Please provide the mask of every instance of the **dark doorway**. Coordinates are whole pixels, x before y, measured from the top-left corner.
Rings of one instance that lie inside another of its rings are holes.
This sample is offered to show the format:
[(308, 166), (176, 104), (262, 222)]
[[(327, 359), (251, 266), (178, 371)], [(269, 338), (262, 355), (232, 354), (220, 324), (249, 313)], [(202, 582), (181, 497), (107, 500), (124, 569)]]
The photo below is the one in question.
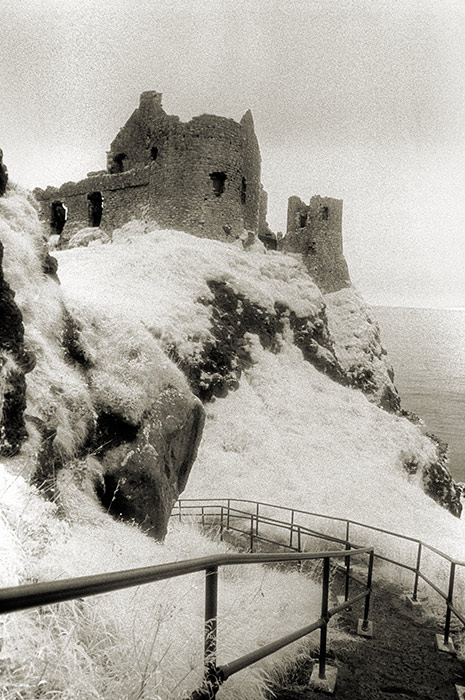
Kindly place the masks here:
[(151, 158), (154, 162), (157, 159), (158, 155), (158, 148), (154, 146), (153, 146), (150, 151)]
[(87, 195), (88, 205), (88, 210), (89, 226), (94, 227), (99, 227), (101, 222), (103, 210), (103, 198), (101, 192), (92, 192)]
[(324, 220), (328, 220), (329, 218), (329, 208), (327, 207), (322, 207), (321, 210), (321, 219)]
[(306, 226), (307, 222), (307, 213), (300, 213), (299, 218), (299, 222), (300, 228), (304, 228)]
[(67, 218), (67, 212), (66, 208), (61, 201), (56, 200), (52, 202), (51, 207), (51, 218), (50, 223), (54, 233), (60, 235), (63, 231)]
[(223, 172), (212, 172), (209, 176), (212, 181), (214, 194), (218, 197), (224, 193), (225, 189), (225, 182), (227, 178), (226, 174)]

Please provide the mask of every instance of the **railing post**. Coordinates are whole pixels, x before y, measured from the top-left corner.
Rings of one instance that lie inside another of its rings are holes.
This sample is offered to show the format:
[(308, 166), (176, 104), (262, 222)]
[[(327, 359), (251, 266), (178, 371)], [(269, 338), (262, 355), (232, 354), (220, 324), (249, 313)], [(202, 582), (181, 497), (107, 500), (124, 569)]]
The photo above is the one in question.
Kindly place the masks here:
[(444, 645), (447, 646), (449, 642), (450, 627), (451, 615), (451, 606), (453, 603), (453, 596), (456, 564), (452, 561), (450, 565), (449, 586), (448, 594), (447, 599), (447, 604), (445, 625), (444, 636)]
[(422, 544), (423, 543), (419, 542), (418, 547), (415, 574), (414, 586), (412, 600), (417, 601), (418, 588), (419, 580), (419, 575), (421, 563), (422, 549)]
[(178, 500), (178, 508), (179, 510), (178, 517), (180, 523), (182, 519), (182, 513), (181, 500)]
[(326, 679), (326, 659), (327, 637), (328, 610), (329, 590), (330, 560), (326, 556), (323, 561), (323, 574), (322, 593), (321, 618), (323, 623), (320, 632), (319, 670), (318, 673), (319, 679)]
[(206, 569), (205, 584), (205, 630), (204, 659), (205, 667), (216, 663), (216, 647), (217, 625), (217, 600), (218, 578), (218, 567), (214, 566)]
[(290, 538), (289, 547), (292, 548), (293, 544), (293, 540), (294, 522), (294, 518), (295, 514), (293, 508), (291, 511), (290, 534)]
[(371, 551), (369, 557), (369, 561), (367, 578), (367, 582), (366, 586), (368, 590), (368, 592), (365, 598), (364, 614), (362, 626), (362, 630), (365, 631), (369, 628), (369, 614), (371, 594), (372, 580), (373, 573), (374, 555), (374, 551)]
[(205, 516), (204, 507), (202, 504), (201, 508), (201, 512), (202, 528), (206, 527), (205, 526)]
[(254, 516), (255, 515), (251, 514), (250, 533), (250, 552), (253, 553), (254, 549)]
[(256, 526), (255, 533), (258, 538), (259, 532), (259, 502), (257, 502), (256, 507)]
[[(301, 539), (301, 527), (299, 524), (297, 527), (297, 546), (298, 552), (302, 552)], [(303, 564), (302, 560), (299, 560), (298, 564), (300, 573), (302, 570)]]
[[(346, 603), (349, 598), (350, 586), (351, 557), (346, 555), (345, 560), (345, 565), (346, 569), (345, 574), (344, 600)], [(349, 552), (351, 548), (350, 542), (346, 541), (345, 548)]]
[(225, 506), (221, 505), (220, 518), (220, 541), (223, 541), (224, 520), (224, 507)]
[(228, 499), (227, 502), (227, 514), (226, 529), (229, 530), (230, 526), (230, 499)]

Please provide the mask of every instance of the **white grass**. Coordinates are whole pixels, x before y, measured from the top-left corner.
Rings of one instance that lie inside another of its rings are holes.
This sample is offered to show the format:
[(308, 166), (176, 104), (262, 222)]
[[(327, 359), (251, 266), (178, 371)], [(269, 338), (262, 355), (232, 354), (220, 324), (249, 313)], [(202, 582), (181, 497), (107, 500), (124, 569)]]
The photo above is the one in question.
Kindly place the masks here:
[[(4, 699), (9, 700), (21, 692), (24, 698), (48, 697), (85, 698), (180, 698), (200, 685), (202, 674), (204, 595), (203, 574), (195, 574), (99, 597), (69, 602), (3, 618)], [(2, 569), (2, 585), (35, 580), (45, 580), (145, 566), (221, 552), (225, 547), (209, 540), (192, 527), (174, 522), (163, 545), (144, 536), (136, 527), (116, 522), (103, 513), (93, 498), (78, 490), (72, 480), (61, 485), (65, 496), (73, 501), (76, 510), (72, 521), (58, 521), (51, 505), (46, 503), (21, 479), (14, 479), (1, 467), (2, 483), (9, 487), (3, 494), (3, 561), (9, 561), (9, 571)], [(218, 659), (223, 664), (317, 618), (320, 586), (296, 573), (283, 573), (257, 566), (241, 567), (220, 568), (219, 595)], [(226, 684), (219, 698), (260, 698), (265, 670), (275, 663), (275, 659), (241, 673)], [(295, 649), (290, 647), (281, 655), (284, 659), (294, 657)]]
[[(39, 363), (28, 376), (28, 412), (56, 425), (63, 454), (71, 458), (82, 440), (94, 410), (111, 409), (136, 422), (162, 387), (170, 382), (187, 392), (185, 380), (160, 348), (174, 341), (184, 357), (196, 353), (210, 333), (210, 312), (208, 280), (225, 280), (237, 291), (271, 311), (277, 301), (284, 303), (300, 317), (320, 311), (324, 300), (297, 259), (279, 254), (247, 253), (237, 247), (134, 223), (115, 234), (113, 243), (83, 247), (59, 253), (61, 288), (42, 274), (39, 257), (43, 242), (35, 208), (19, 189), (0, 199), (0, 236), (5, 245), (5, 273), (25, 318), (27, 347), (35, 352)], [(464, 557), (464, 525), (423, 494), (418, 475), (407, 477), (401, 462), (411, 456), (422, 466), (435, 458), (435, 447), (418, 428), (371, 405), (360, 392), (337, 385), (303, 360), (287, 329), (278, 355), (263, 351), (256, 337), (248, 337), (255, 365), (243, 374), (239, 390), (209, 405), (204, 437), (185, 495), (243, 497), (342, 516), (418, 536), (455, 556)], [(181, 697), (200, 683), (202, 659), (203, 577), (195, 575), (92, 599), (82, 600), (2, 618), (0, 662), (4, 673), (4, 700), (46, 698), (155, 700)], [(29, 424), (31, 437), (19, 458), (0, 466), (2, 585), (124, 569), (198, 556), (224, 550), (191, 527), (173, 524), (163, 545), (146, 538), (137, 528), (112, 520), (97, 503), (91, 479), (98, 474), (91, 460), (59, 473), (64, 517), (21, 478), (31, 472), (38, 436)], [(230, 568), (220, 574), (219, 662), (227, 661), (319, 617), (319, 587), (297, 574), (260, 569)], [(92, 366), (87, 375), (67, 362), (60, 343), (63, 330), (63, 297), (80, 327), (79, 341)], [(226, 684), (218, 697), (259, 699), (267, 670), (275, 663), (274, 659), (238, 675)], [(345, 347), (348, 362), (360, 352), (370, 358), (373, 332), (367, 325), (351, 350), (349, 322), (339, 336), (332, 327), (341, 355)], [(368, 318), (360, 302), (354, 296), (336, 305), (344, 318)], [(383, 544), (394, 556), (408, 556), (405, 548), (397, 543)], [(445, 577), (437, 562), (430, 565), (440, 581)]]
[(383, 390), (386, 386), (395, 392), (395, 387), (388, 373), (390, 366), (380, 340), (380, 329), (373, 310), (366, 304), (360, 295), (354, 288), (350, 287), (325, 295), (326, 311), (329, 327), (334, 343), (334, 348), (338, 359), (343, 368), (348, 371), (355, 367), (359, 371), (365, 371), (370, 374), (374, 385), (374, 397), (379, 401)]

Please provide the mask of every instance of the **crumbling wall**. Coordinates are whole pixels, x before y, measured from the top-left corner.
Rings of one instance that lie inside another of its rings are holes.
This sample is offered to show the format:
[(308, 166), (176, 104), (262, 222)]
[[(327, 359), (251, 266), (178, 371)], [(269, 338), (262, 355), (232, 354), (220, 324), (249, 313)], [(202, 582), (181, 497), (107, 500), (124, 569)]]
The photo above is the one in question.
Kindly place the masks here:
[(68, 209), (68, 220), (64, 227), (60, 242), (65, 244), (75, 232), (92, 224), (89, 218), (89, 204), (88, 195), (93, 192), (101, 192), (103, 199), (103, 213), (100, 227), (105, 230), (111, 231), (134, 218), (139, 218), (148, 207), (150, 177), (149, 168), (145, 167), (140, 169), (114, 175), (103, 173), (75, 183), (71, 182), (66, 183), (59, 188), (49, 187), (44, 191), (38, 188), (34, 190), (34, 194), (40, 205), (41, 213), (41, 218), (47, 226), (51, 222), (52, 202), (60, 201), (64, 203)]
[(312, 278), (324, 293), (334, 292), (351, 285), (347, 264), (343, 254), (342, 233), (342, 200), (317, 195), (312, 197), (308, 206), (296, 196), (289, 198), (287, 224), (287, 233), (280, 243), (280, 248), (285, 252), (300, 253)]
[(198, 116), (184, 124), (178, 117), (166, 114), (161, 105), (161, 94), (154, 92), (144, 92), (141, 96), (139, 105), (115, 138), (107, 155), (107, 172), (97, 173), (77, 183), (67, 183), (61, 187), (35, 191), (36, 198), (41, 202), (43, 220), (49, 224), (52, 201), (62, 201), (68, 208), (68, 219), (62, 240), (68, 239), (76, 230), (93, 224), (89, 221), (87, 196), (91, 191), (101, 192), (104, 197), (104, 206), (101, 227), (108, 230), (121, 226), (132, 218), (149, 218), (157, 221), (162, 228), (180, 229), (201, 236), (223, 240), (229, 240), (243, 233), (244, 227), (258, 233), (259, 224), (261, 159), (251, 113), (247, 111), (240, 123), (231, 119), (209, 115)]

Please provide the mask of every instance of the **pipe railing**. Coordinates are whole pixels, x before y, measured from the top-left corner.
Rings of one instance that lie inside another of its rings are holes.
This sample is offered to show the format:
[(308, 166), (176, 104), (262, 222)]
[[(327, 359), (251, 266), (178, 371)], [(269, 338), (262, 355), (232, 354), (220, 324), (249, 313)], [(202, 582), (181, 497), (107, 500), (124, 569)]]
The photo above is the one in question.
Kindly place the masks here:
[[(204, 643), (204, 677), (202, 687), (191, 695), (192, 700), (210, 700), (215, 698), (220, 685), (232, 675), (320, 628), (319, 677), (324, 679), (326, 675), (326, 649), (327, 625), (335, 614), (365, 598), (364, 625), (368, 625), (374, 552), (372, 547), (351, 549), (350, 556), (369, 554), (367, 580), (364, 591), (334, 608), (328, 610), (330, 560), (348, 556), (346, 550), (318, 552), (224, 554), (142, 568), (33, 584), (22, 585), (0, 589), (0, 614), (8, 613), (31, 608), (114, 591), (198, 572), (205, 571)], [(217, 634), (218, 569), (223, 566), (272, 563), (293, 562), (299, 560), (323, 560), (322, 596), (321, 615), (319, 619), (300, 629), (221, 666), (216, 664)]]
[[(454, 592), (456, 568), (465, 566), (464, 562), (459, 561), (420, 540), (347, 519), (241, 499), (181, 499), (172, 514), (181, 520), (186, 513), (200, 518), (203, 524), (219, 522), (221, 538), (226, 530), (248, 536), (250, 553), (224, 554), (142, 568), (75, 578), (17, 586), (0, 589), (0, 614), (105, 593), (201, 571), (205, 571), (204, 679), (202, 687), (193, 693), (192, 700), (209, 700), (215, 697), (220, 684), (233, 674), (320, 628), (320, 645), (318, 667), (319, 677), (324, 679), (326, 671), (327, 624), (335, 614), (365, 599), (362, 629), (367, 629), (370, 604), (374, 557), (400, 566), (414, 573), (413, 599), (417, 598), (420, 578), (446, 601), (446, 613), (444, 643), (448, 644), (452, 613), (465, 625), (465, 616), (454, 607)], [(223, 566), (253, 564), (302, 562), (323, 559), (321, 615), (319, 619), (300, 629), (226, 664), (218, 666), (216, 662), (217, 628), (218, 569)], [(361, 546), (350, 540), (354, 525), (417, 544), (416, 565), (412, 566), (375, 552), (373, 547)], [(444, 592), (421, 571), (425, 548), (449, 562), (448, 591)], [(344, 601), (329, 610), (329, 582), (330, 562), (343, 559), (345, 576)], [(323, 518), (344, 524), (344, 538), (320, 532), (297, 521), (299, 515)], [(303, 551), (302, 537), (311, 537), (345, 547), (337, 550), (310, 552)], [(353, 575), (351, 564), (352, 557), (369, 554), (366, 583)], [(293, 553), (254, 553), (255, 543), (271, 543), (289, 548)], [(282, 520), (263, 513), (267, 508), (289, 513), (289, 521)], [(268, 531), (271, 527), (288, 533), (288, 540), (273, 539)], [(350, 598), (350, 581), (364, 585), (362, 592)], [(245, 529), (237, 526), (244, 522), (248, 523)], [(233, 504), (241, 504), (240, 509)]]
[[(451, 615), (454, 614), (461, 623), (465, 626), (465, 613), (458, 610), (454, 603), (457, 566), (465, 570), (465, 562), (456, 559), (419, 539), (353, 520), (273, 504), (242, 499), (180, 499), (172, 513), (181, 519), (183, 512), (190, 511), (194, 512), (196, 508), (202, 507), (204, 525), (208, 516), (215, 520), (221, 512), (220, 532), (222, 537), (225, 530), (245, 533), (240, 528), (231, 526), (231, 519), (247, 518), (251, 523), (249, 533), (251, 552), (255, 541), (261, 540), (271, 542), (295, 551), (302, 551), (302, 536), (313, 537), (343, 544), (348, 552), (352, 546), (351, 539), (355, 527), (393, 537), (416, 545), (415, 564), (407, 564), (387, 556), (376, 551), (374, 556), (379, 560), (398, 566), (414, 574), (412, 601), (418, 601), (419, 580), (423, 581), (446, 602), (446, 612), (443, 638), (445, 646), (449, 643), (451, 626)], [(443, 590), (422, 571), (425, 550), (429, 551), (443, 559), (448, 564), (447, 591)], [(333, 535), (322, 533), (298, 523), (298, 515), (322, 519), (339, 523), (344, 526), (344, 537), (340, 538)], [(257, 534), (259, 521), (263, 524), (268, 524), (289, 532), (289, 543), (265, 538)], [(360, 581), (351, 574), (350, 555), (344, 563), (345, 582), (344, 599), (348, 600), (350, 580)], [(281, 520), (262, 514), (265, 509), (273, 509), (289, 514), (289, 520)], [(252, 534), (252, 517), (256, 522), (254, 534)], [(208, 508), (217, 510), (207, 514)], [(238, 508), (233, 504), (241, 504), (243, 508)], [(296, 547), (294, 543), (296, 535), (298, 540)], [(248, 510), (244, 510), (244, 505), (248, 505)]]

